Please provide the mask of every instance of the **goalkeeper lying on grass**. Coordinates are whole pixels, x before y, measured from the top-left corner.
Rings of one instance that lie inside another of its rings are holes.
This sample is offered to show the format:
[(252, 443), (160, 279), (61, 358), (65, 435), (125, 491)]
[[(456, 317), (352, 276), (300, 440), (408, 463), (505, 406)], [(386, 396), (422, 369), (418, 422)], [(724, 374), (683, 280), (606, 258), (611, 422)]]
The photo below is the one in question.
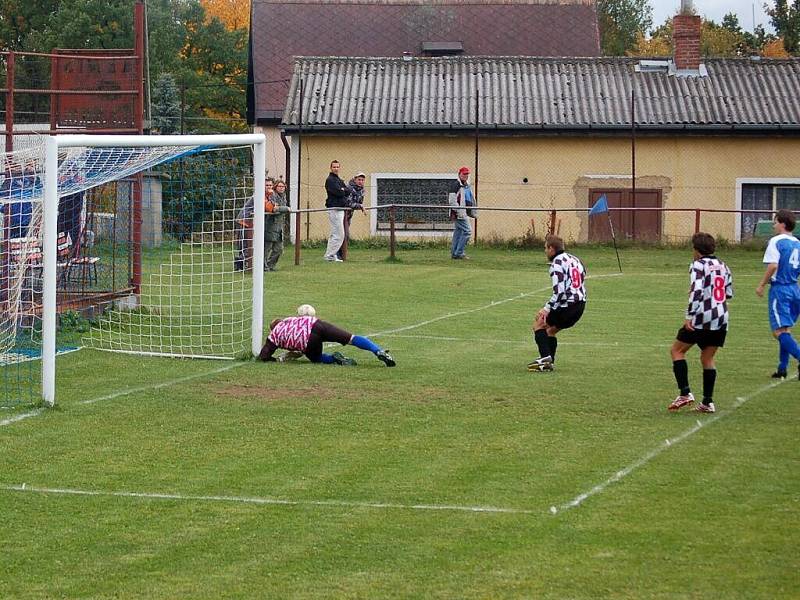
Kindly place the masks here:
[(323, 343), (334, 342), (344, 345), (351, 344), (360, 349), (370, 351), (388, 367), (393, 367), (396, 363), (391, 355), (368, 338), (347, 332), (330, 323), (318, 319), (314, 316), (295, 316), (272, 320), (270, 326), (270, 333), (266, 342), (259, 355), (261, 361), (277, 361), (273, 354), (280, 348), (291, 351), (301, 352), (313, 363), (348, 365), (355, 365), (356, 361), (337, 352), (327, 354), (323, 352)]

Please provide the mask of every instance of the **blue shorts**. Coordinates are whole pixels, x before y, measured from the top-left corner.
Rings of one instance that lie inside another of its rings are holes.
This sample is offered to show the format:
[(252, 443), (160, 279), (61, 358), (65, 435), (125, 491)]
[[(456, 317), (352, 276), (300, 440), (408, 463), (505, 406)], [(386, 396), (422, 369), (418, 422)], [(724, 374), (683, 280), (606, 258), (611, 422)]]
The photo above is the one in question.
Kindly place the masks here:
[(768, 298), (769, 304), (769, 318), (772, 331), (786, 327), (792, 327), (800, 317), (800, 286), (796, 285), (771, 285)]

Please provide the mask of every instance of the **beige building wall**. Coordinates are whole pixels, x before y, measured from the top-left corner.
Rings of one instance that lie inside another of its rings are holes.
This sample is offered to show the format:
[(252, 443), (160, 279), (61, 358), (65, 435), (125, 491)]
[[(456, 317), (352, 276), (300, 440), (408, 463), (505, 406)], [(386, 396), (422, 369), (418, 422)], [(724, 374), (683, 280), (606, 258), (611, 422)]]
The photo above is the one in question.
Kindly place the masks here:
[[(497, 137), (480, 139), (477, 196), (481, 207), (503, 207), (527, 210), (519, 212), (481, 211), (477, 225), (478, 239), (509, 239), (532, 233), (541, 236), (546, 226), (549, 211), (537, 212), (531, 209), (581, 209), (576, 212), (559, 212), (560, 234), (572, 242), (589, 240), (587, 210), (591, 190), (631, 188), (631, 139), (612, 137)], [(690, 137), (677, 138), (636, 138), (636, 189), (661, 189), (663, 207), (689, 209), (693, 211), (665, 214), (661, 224), (663, 241), (680, 241), (692, 236), (695, 224), (694, 208), (737, 209), (737, 179), (800, 179), (800, 138)], [(324, 208), (324, 184), (332, 158), (342, 162), (341, 176), (346, 181), (360, 170), (367, 174), (366, 206), (375, 204), (371, 173), (452, 173), (454, 178), (459, 165), (475, 168), (475, 141), (473, 137), (335, 136), (303, 135), (301, 157), (302, 184), (300, 198), (301, 207)], [(718, 236), (736, 239), (735, 214), (707, 214), (702, 215), (701, 228)], [(325, 212), (302, 217), (302, 237), (325, 238), (329, 229)], [(373, 236), (369, 217), (355, 215), (351, 235), (356, 238)]]

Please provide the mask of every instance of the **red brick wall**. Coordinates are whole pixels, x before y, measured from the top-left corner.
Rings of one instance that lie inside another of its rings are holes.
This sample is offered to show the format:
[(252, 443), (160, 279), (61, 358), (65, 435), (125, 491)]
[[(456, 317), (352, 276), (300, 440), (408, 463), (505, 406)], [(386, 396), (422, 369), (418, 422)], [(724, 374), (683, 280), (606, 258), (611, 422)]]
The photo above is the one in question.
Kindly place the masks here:
[(681, 70), (687, 69), (696, 70), (699, 68), (700, 56), (701, 17), (692, 15), (676, 15), (673, 20), (673, 34), (674, 58), (676, 67)]

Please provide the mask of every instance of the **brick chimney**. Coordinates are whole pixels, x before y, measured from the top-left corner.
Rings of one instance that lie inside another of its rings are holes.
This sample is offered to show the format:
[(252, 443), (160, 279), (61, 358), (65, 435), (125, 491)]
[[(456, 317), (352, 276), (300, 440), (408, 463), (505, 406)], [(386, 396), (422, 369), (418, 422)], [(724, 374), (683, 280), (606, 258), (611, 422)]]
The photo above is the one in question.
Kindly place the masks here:
[(695, 71), (699, 70), (700, 64), (700, 44), (702, 24), (700, 16), (689, 14), (678, 14), (673, 19), (673, 33), (674, 61), (676, 69), (680, 71), (688, 70)]

